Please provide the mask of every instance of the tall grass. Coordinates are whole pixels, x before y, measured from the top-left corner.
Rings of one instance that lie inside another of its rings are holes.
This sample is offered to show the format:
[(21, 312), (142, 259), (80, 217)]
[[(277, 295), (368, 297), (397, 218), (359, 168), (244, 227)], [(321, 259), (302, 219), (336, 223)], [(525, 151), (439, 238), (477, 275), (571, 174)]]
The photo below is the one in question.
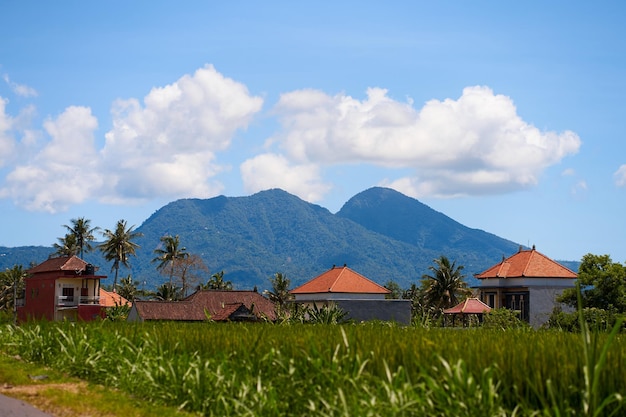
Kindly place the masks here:
[[(92, 324), (42, 323), (19, 327), (7, 326), (0, 329), (0, 342), (6, 352), (48, 365), (92, 381), (121, 389), (135, 395), (209, 416), (272, 416), (295, 415), (338, 416), (410, 416), (417, 415), (440, 416), (538, 416), (617, 415), (624, 401), (621, 396), (626, 392), (626, 381), (623, 375), (625, 355), (624, 336), (617, 334), (597, 334), (587, 341), (578, 334), (521, 330), (504, 331), (480, 329), (422, 329), (384, 324), (334, 325), (302, 325), (175, 323), (138, 324), (101, 322)], [(593, 355), (584, 349), (597, 347)]]

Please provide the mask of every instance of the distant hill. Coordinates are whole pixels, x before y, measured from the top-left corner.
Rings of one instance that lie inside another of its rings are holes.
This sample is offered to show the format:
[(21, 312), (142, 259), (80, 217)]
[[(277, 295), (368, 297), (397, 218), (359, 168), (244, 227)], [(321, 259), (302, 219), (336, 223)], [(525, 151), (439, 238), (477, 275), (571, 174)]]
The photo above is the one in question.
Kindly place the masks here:
[[(120, 269), (120, 277), (131, 273), (134, 279), (151, 289), (167, 280), (154, 269), (153, 252), (165, 234), (179, 235), (181, 243), (191, 253), (201, 256), (212, 273), (224, 270), (226, 279), (232, 281), (237, 289), (257, 288), (261, 291), (269, 286), (268, 278), (276, 272), (286, 273), (294, 287), (310, 279), (335, 265), (344, 264), (381, 284), (393, 279), (404, 289), (421, 278), (436, 257), (444, 255), (464, 266), (468, 281), (474, 285), (473, 274), (481, 272), (517, 250), (519, 245), (484, 231), (469, 228), (415, 200), (391, 189), (375, 187), (358, 194), (346, 203), (337, 214), (278, 189), (268, 190), (246, 197), (217, 197), (209, 199), (183, 199), (167, 204), (152, 215), (137, 229), (144, 236), (136, 241), (141, 247), (131, 261), (132, 271)], [(25, 266), (45, 260), (54, 250), (49, 247), (20, 247), (16, 248), (0, 248), (0, 268), (4, 269), (17, 263)], [(99, 252), (85, 255), (86, 260), (100, 267), (100, 273), (109, 274), (111, 265), (105, 263)], [(110, 277), (104, 284), (113, 283)]]

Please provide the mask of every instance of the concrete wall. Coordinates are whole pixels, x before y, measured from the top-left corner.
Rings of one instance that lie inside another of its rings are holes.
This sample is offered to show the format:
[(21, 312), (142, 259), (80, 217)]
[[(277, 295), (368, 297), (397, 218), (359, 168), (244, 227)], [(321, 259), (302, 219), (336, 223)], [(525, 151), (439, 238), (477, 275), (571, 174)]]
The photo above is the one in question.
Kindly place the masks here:
[(394, 321), (400, 324), (409, 325), (411, 321), (411, 304), (410, 300), (351, 300), (345, 299), (343, 300), (334, 300), (337, 306), (347, 313), (347, 318), (351, 319), (358, 322), (363, 321), (379, 320), (384, 321)]
[(529, 288), (529, 323), (535, 328), (540, 327), (547, 322), (554, 307), (560, 304), (555, 300), (562, 292), (565, 288), (561, 287), (554, 287), (547, 286), (543, 287), (533, 287)]

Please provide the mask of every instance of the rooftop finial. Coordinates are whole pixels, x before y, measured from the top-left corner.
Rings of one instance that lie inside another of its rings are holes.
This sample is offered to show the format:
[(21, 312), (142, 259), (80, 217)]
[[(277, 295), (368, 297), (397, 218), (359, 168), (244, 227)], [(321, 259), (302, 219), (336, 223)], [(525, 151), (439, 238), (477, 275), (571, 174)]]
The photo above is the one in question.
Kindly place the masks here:
[(536, 249), (536, 248), (534, 244), (533, 243), (532, 250), (535, 251)]

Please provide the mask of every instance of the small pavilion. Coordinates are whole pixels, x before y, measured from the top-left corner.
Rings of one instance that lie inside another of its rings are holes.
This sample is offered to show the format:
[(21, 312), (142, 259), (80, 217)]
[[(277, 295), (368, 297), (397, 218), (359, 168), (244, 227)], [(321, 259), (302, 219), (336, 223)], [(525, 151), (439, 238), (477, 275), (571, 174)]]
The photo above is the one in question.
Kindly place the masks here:
[(444, 315), (444, 324), (447, 317), (452, 317), (452, 325), (454, 328), (456, 318), (460, 315), (464, 327), (468, 325), (468, 318), (473, 315), (477, 317), (479, 323), (482, 322), (483, 314), (491, 312), (491, 307), (490, 307), (477, 298), (467, 298), (467, 299), (453, 307), (450, 308), (443, 311)]

